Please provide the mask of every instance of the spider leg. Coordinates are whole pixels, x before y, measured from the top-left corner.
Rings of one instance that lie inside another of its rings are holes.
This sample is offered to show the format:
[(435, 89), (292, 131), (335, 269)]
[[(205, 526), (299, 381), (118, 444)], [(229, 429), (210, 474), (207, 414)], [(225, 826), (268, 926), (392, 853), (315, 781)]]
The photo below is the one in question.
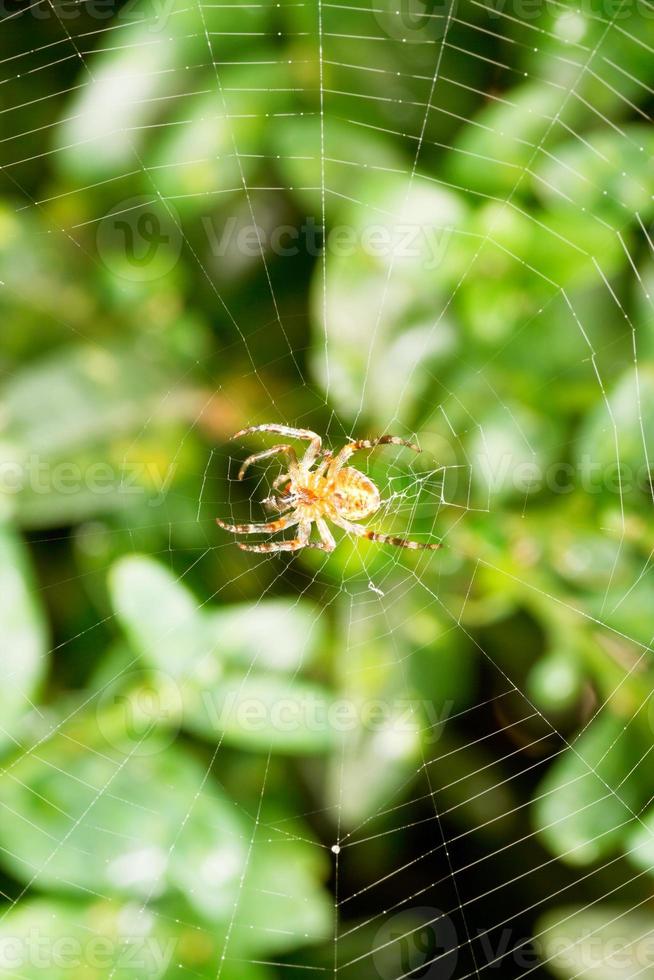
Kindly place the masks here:
[(241, 466), (238, 475), (239, 481), (243, 479), (248, 468), (257, 461), (269, 458), (279, 453), (285, 453), (289, 458), (291, 466), (297, 466), (297, 458), (294, 449), (290, 445), (284, 444), (278, 444), (266, 450), (251, 455), (247, 457)]
[(333, 452), (330, 450), (323, 450), (322, 453), (323, 458), (314, 472), (315, 476), (322, 477), (332, 462), (333, 458)]
[(311, 546), (327, 552), (331, 552), (335, 549), (336, 543), (332, 534), (324, 518), (316, 518), (316, 526), (320, 536), (320, 542), (312, 542)]
[(441, 542), (435, 543), (428, 543), (416, 541), (392, 535), (381, 533), (341, 518), (333, 517), (333, 522), (346, 531), (355, 535), (355, 536), (382, 543), (390, 544), (394, 546), (414, 550), (430, 550), (434, 551), (441, 548)]
[(390, 444), (404, 446), (411, 449), (416, 453), (420, 453), (421, 449), (416, 444), (397, 436), (385, 435), (371, 439), (361, 439), (353, 441), (347, 444), (342, 448), (334, 459), (330, 471), (330, 475), (336, 475), (344, 466), (354, 453), (363, 449), (371, 449), (377, 446)]
[(234, 439), (256, 432), (271, 432), (301, 439), (316, 440), (321, 441), (321, 437), (311, 430), (273, 423), (271, 424), (264, 424), (248, 427), (238, 431), (230, 438)]
[(275, 513), (279, 515), (286, 512), (290, 509), (290, 505), (288, 502), (273, 495), (264, 499), (261, 501), (262, 505), (267, 512), (271, 514)]
[(235, 439), (256, 432), (270, 432), (298, 439), (308, 440), (310, 444), (300, 464), (304, 470), (308, 471), (313, 464), (322, 447), (322, 440), (320, 436), (311, 430), (286, 426), (278, 424), (264, 424), (253, 426), (240, 430), (230, 438)]
[(272, 485), (272, 489), (275, 490), (280, 486), (285, 483), (289, 482), (291, 479), (291, 473), (282, 473), (276, 477), (273, 481)]
[(237, 534), (268, 533), (273, 533), (298, 524), (298, 519), (294, 511), (290, 514), (267, 523), (256, 523), (230, 524), (216, 517), (216, 523), (224, 530)]
[(296, 539), (249, 544), (238, 542), (238, 546), (241, 550), (262, 553), (267, 553), (285, 551), (294, 552), (302, 549), (309, 544), (309, 538), (311, 522), (301, 522), (298, 527), (298, 535)]

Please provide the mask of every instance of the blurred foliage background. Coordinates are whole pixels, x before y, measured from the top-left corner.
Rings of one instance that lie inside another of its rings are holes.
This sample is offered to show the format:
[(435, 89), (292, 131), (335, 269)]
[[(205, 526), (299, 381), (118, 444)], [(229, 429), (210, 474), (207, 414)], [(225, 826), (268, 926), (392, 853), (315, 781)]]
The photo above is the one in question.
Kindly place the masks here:
[[(23, 3), (7, 0), (0, 37), (1, 589), (0, 974), (6, 977), (265, 979), (331, 970), (343, 977), (526, 975), (608, 979), (654, 975), (649, 946), (654, 835), (651, 683), (654, 407), (652, 281), (654, 20), (647, 5), (479, 4), (411, 9), (307, 3)], [(390, 499), (379, 517), (397, 531), (443, 538), (442, 552), (417, 556), (344, 539), (332, 556), (264, 557), (241, 553), (213, 519), (239, 514), (258, 520), (274, 467), (241, 487), (234, 477), (247, 443), (228, 443), (233, 431), (263, 421), (314, 427), (335, 447), (352, 434), (417, 434), (424, 452), (415, 459), (383, 452), (366, 463)], [(273, 724), (274, 707), (292, 704), (355, 705), (356, 726)], [(373, 247), (368, 236), (412, 232), (410, 255)], [(265, 724), (243, 724), (238, 706), (263, 704)], [(323, 215), (328, 234), (346, 234), (319, 253)], [(376, 704), (387, 712), (382, 727), (368, 724)]]

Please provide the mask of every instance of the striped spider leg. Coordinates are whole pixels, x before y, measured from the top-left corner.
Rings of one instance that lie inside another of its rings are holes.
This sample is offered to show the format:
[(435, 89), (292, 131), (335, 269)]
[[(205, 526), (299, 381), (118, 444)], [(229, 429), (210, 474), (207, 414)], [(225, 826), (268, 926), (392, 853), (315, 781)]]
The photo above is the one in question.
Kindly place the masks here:
[(392, 545), (398, 547), (413, 550), (439, 550), (442, 546), (441, 542), (430, 543), (417, 541), (393, 535), (382, 533), (353, 522), (349, 521), (337, 516), (332, 516), (332, 522), (347, 532), (359, 537), (378, 542)]
[(336, 477), (345, 465), (348, 461), (355, 453), (364, 449), (371, 449), (383, 445), (397, 445), (407, 447), (419, 454), (422, 451), (418, 445), (400, 437), (389, 435), (385, 435), (372, 439), (365, 439), (355, 440), (345, 445), (339, 452), (333, 460), (333, 464), (329, 472), (330, 477)]
[[(310, 444), (298, 465), (293, 447), (283, 446), (277, 446), (258, 454), (254, 454), (246, 460), (241, 469), (242, 474), (256, 459), (266, 458), (284, 450), (292, 452), (292, 459), (304, 472), (308, 472), (322, 449), (322, 440), (320, 436), (311, 430), (297, 428), (276, 424), (264, 424), (241, 429), (230, 438), (234, 439), (257, 432), (272, 432), (279, 435), (283, 435), (293, 438), (308, 440)], [(238, 479), (242, 479), (240, 473)]]
[[(237, 542), (238, 547), (244, 551), (267, 553), (283, 551), (293, 552), (307, 548), (316, 549), (331, 552), (336, 547), (336, 543), (325, 521), (321, 518), (316, 518), (315, 522), (320, 535), (320, 541), (310, 541), (309, 537), (311, 529), (312, 521), (303, 521), (298, 524), (298, 531), (296, 539), (274, 541), (252, 544)], [(284, 526), (290, 526), (298, 521), (294, 521)], [(256, 530), (261, 531), (261, 525)]]
[(251, 544), (236, 542), (240, 550), (263, 553), (282, 551), (296, 551), (308, 547), (331, 552), (335, 547), (335, 542), (325, 521), (321, 518), (315, 519), (321, 540), (314, 542), (309, 541), (312, 520), (302, 520), (296, 510), (291, 514), (268, 523), (231, 525), (216, 517), (217, 524), (225, 530), (238, 534), (263, 533), (274, 533), (294, 526), (298, 527), (297, 538), (289, 540), (281, 540)]
[(269, 458), (278, 454), (283, 453), (288, 457), (289, 467), (294, 473), (297, 470), (298, 462), (294, 448), (287, 444), (278, 444), (266, 450), (252, 454), (245, 459), (238, 472), (238, 479), (242, 482), (249, 467), (256, 462)]

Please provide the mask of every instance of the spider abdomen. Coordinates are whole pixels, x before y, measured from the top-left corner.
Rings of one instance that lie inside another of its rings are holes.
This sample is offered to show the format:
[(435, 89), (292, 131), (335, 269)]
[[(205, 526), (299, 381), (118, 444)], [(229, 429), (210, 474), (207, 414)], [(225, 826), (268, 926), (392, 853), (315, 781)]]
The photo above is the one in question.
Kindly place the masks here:
[(358, 521), (364, 519), (378, 510), (381, 503), (380, 493), (373, 481), (363, 473), (352, 467), (345, 467), (338, 473), (329, 492), (329, 500), (339, 516), (352, 521)]

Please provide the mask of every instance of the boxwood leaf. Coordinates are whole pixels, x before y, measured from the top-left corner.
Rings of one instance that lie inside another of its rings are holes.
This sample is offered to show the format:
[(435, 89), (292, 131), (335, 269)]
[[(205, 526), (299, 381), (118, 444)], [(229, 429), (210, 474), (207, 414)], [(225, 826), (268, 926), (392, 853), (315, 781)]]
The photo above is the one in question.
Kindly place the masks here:
[(12, 741), (12, 735), (19, 719), (32, 709), (32, 700), (43, 676), (47, 663), (47, 632), (43, 614), (39, 604), (26, 552), (18, 536), (6, 525), (0, 524), (0, 671), (2, 678), (0, 689), (0, 749)]
[[(210, 655), (215, 645), (201, 613), (200, 604), (172, 572), (160, 563), (144, 555), (132, 555), (121, 558), (112, 568), (109, 581), (111, 597), (116, 614), (134, 649), (149, 665), (176, 678), (189, 677), (195, 669), (203, 670), (216, 661)], [(215, 674), (206, 680), (217, 679)]]
[(624, 721), (605, 711), (552, 765), (536, 790), (534, 809), (536, 826), (549, 849), (571, 865), (583, 866), (591, 864), (614, 852), (627, 834), (627, 828), (647, 796), (646, 774), (638, 763), (647, 754), (636, 731), (626, 727)]
[(229, 744), (245, 749), (268, 750), (298, 754), (321, 752), (334, 745), (336, 738), (330, 715), (333, 699), (325, 688), (297, 679), (292, 679), (270, 672), (246, 672), (230, 670), (222, 676), (216, 685), (210, 687), (185, 685), (183, 689), (184, 709), (184, 727), (215, 742), (224, 739)]
[(18, 880), (44, 890), (86, 895), (89, 889), (108, 895), (147, 898), (182, 892), (191, 906), (215, 919), (229, 918), (238, 892), (238, 882), (246, 860), (245, 825), (233, 804), (207, 776), (203, 768), (187, 750), (170, 744), (170, 735), (130, 730), (129, 716), (122, 715), (127, 724), (110, 730), (107, 719), (87, 714), (62, 727), (51, 739), (9, 765), (0, 780), (0, 801), (10, 820), (4, 820), (0, 837), (0, 861)]
[(536, 929), (541, 957), (553, 974), (563, 980), (571, 980), (582, 975), (590, 980), (631, 980), (636, 977), (650, 977), (654, 966), (651, 914), (643, 910), (626, 908), (607, 903), (600, 905), (594, 903), (590, 906), (566, 906), (557, 908), (543, 917), (538, 923)]
[[(27, 980), (39, 980), (46, 974), (50, 980), (144, 980), (159, 980), (187, 975), (199, 978), (215, 978), (220, 961), (222, 936), (216, 934), (215, 928), (189, 921), (187, 909), (165, 908), (163, 912), (134, 904), (103, 899), (84, 903), (60, 898), (49, 897), (26, 900), (12, 907), (0, 908), (0, 971), (3, 976), (19, 975)], [(257, 964), (226, 960), (221, 966), (221, 976), (226, 980), (266, 980), (270, 975), (267, 969)]]

